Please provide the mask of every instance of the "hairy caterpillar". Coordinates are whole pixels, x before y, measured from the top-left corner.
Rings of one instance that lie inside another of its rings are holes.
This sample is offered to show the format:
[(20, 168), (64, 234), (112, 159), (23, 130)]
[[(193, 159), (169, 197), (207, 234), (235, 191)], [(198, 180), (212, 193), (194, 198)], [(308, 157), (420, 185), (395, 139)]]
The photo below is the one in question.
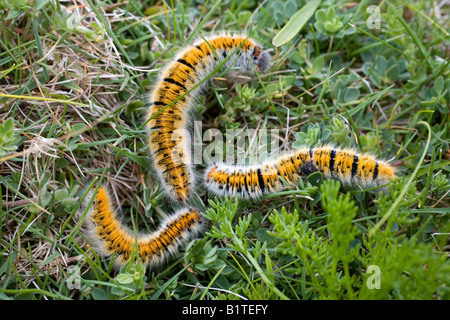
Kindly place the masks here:
[(84, 221), (87, 229), (87, 235), (97, 253), (103, 256), (116, 255), (115, 264), (116, 267), (121, 267), (134, 256), (137, 251), (141, 263), (146, 266), (155, 266), (159, 265), (169, 257), (177, 252), (178, 247), (202, 231), (204, 223), (199, 212), (192, 208), (184, 208), (177, 211), (165, 219), (157, 230), (150, 234), (145, 234), (141, 233), (135, 234), (125, 226), (112, 205), (109, 194), (105, 188), (99, 187), (97, 194), (94, 197), (93, 208), (89, 209)]
[(387, 183), (391, 178), (395, 180), (395, 169), (384, 161), (378, 160), (370, 155), (357, 152), (351, 149), (338, 149), (328, 145), (314, 148), (304, 148), (284, 155), (273, 161), (269, 161), (261, 165), (247, 166), (239, 166), (224, 164), (215, 164), (208, 167), (205, 172), (204, 182), (207, 189), (214, 194), (221, 196), (234, 196), (245, 199), (257, 199), (264, 195), (281, 191), (284, 187), (281, 177), (290, 185), (296, 185), (301, 177), (317, 171), (321, 172), (325, 178), (335, 178), (346, 184), (358, 184), (362, 186), (377, 186)]
[[(221, 65), (227, 69), (232, 67), (241, 72), (265, 71), (269, 68), (270, 58), (255, 42), (240, 35), (219, 35), (199, 41), (181, 51), (163, 71), (150, 95), (150, 106), (146, 119), (146, 128), (149, 132), (147, 140), (153, 165), (168, 196), (179, 203), (186, 204), (193, 190), (194, 178), (193, 170), (190, 164), (190, 144), (187, 133), (190, 109), (196, 97), (205, 86), (200, 84), (212, 74)], [(175, 253), (180, 245), (198, 234), (203, 228), (204, 223), (198, 211), (191, 208), (183, 208), (171, 215), (162, 222), (158, 230), (150, 234), (142, 234), (134, 235), (120, 220), (113, 207), (106, 188), (100, 187), (93, 200), (93, 205), (85, 219), (88, 236), (97, 252), (104, 256), (116, 255), (115, 266), (121, 266), (131, 259), (134, 253), (138, 252), (140, 261), (145, 265), (158, 265), (170, 255)]]
[(255, 42), (240, 35), (221, 35), (199, 41), (181, 51), (162, 73), (150, 97), (151, 106), (147, 115), (146, 127), (149, 131), (148, 144), (154, 167), (167, 194), (171, 198), (179, 202), (186, 202), (192, 193), (194, 182), (194, 173), (190, 164), (191, 160), (190, 143), (186, 134), (189, 121), (189, 112), (196, 96), (203, 87), (199, 84), (206, 78), (222, 63), (225, 68), (233, 67), (245, 72), (252, 72), (255, 66), (258, 71), (264, 71), (268, 69), (270, 56), (265, 52)]

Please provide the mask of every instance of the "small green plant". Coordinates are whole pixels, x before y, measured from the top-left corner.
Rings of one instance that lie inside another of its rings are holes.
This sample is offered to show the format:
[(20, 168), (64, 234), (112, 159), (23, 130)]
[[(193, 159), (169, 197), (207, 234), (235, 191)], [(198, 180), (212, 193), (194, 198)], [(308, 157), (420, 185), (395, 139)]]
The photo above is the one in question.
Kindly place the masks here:
[(213, 246), (211, 240), (199, 239), (191, 242), (187, 247), (184, 262), (188, 265), (194, 270), (199, 273), (203, 274), (208, 271), (211, 272), (218, 272), (223, 268), (225, 264), (224, 260), (227, 255), (225, 251), (219, 251), (217, 246)]
[(377, 148), (377, 144), (378, 140), (376, 134), (377, 133), (371, 132), (368, 133), (360, 136), (361, 144), (363, 147), (363, 151), (366, 152), (373, 153), (375, 152)]
[[(254, 86), (237, 84), (235, 89), (236, 91), (236, 95), (231, 97), (227, 94), (217, 93), (218, 100), (223, 102), (223, 109), (215, 122), (217, 125), (231, 129), (238, 129), (242, 123), (234, 120), (237, 117), (248, 116), (252, 117), (257, 111), (266, 109), (268, 105), (268, 102), (260, 102), (265, 95), (264, 89), (256, 89)], [(266, 89), (270, 93), (277, 93), (278, 87), (276, 84)], [(258, 110), (253, 109), (254, 105), (258, 105)], [(233, 119), (233, 121), (229, 120)]]
[(113, 279), (118, 285), (111, 288), (111, 294), (121, 297), (121, 296), (130, 295), (137, 293), (143, 289), (147, 279), (146, 274), (146, 269), (141, 263), (135, 264), (123, 267), (120, 273)]
[[(302, 278), (311, 283), (310, 288), (302, 287), (304, 298), (336, 299), (345, 297), (352, 299), (387, 299), (391, 298), (414, 299), (431, 299), (435, 293), (444, 297), (449, 295), (448, 286), (450, 279), (444, 274), (449, 271), (450, 265), (444, 256), (433, 251), (432, 246), (417, 242), (416, 235), (409, 238), (398, 234), (400, 225), (416, 223), (417, 219), (411, 217), (409, 212), (400, 209), (388, 219), (385, 229), (369, 237), (356, 221), (357, 214), (360, 210), (351, 198), (349, 193), (343, 195), (339, 193), (340, 185), (339, 181), (327, 180), (321, 185), (322, 205), (328, 214), (327, 219), (327, 228), (329, 232), (329, 239), (319, 235), (311, 228), (309, 220), (301, 221), (297, 212), (289, 213), (283, 208), (280, 212), (275, 209), (269, 219), (274, 225), (274, 231), (268, 232), (278, 240), (277, 251), (284, 255), (290, 255), (294, 258), (293, 267), (287, 268), (285, 272), (294, 272), (302, 274)], [(392, 184), (387, 195), (379, 193), (380, 217), (392, 206), (392, 201), (399, 193), (403, 185), (400, 181)], [(407, 207), (418, 199), (413, 185), (405, 197), (406, 201), (401, 205)], [(371, 277), (373, 268), (380, 271), (379, 284), (374, 288)], [(430, 286), (430, 281), (435, 284)]]
[(351, 131), (344, 119), (338, 116), (335, 116), (330, 120), (328, 125), (324, 128), (327, 128), (330, 132), (331, 137), (332, 141), (341, 146), (345, 145), (345, 143), (348, 143), (348, 137)]
[(100, 42), (104, 40), (104, 38), (106, 31), (104, 24), (99, 24), (95, 22), (91, 23), (89, 28), (81, 24), (80, 17), (77, 17), (74, 13), (69, 14), (69, 13), (65, 11), (61, 11), (59, 16), (57, 14), (55, 21), (57, 25), (61, 29), (66, 32), (78, 32), (84, 34), (88, 40)]
[[(46, 184), (41, 190), (40, 201), (41, 205), (45, 207), (51, 205), (49, 204), (55, 205), (59, 203), (66, 211), (70, 211), (77, 202), (78, 198), (74, 196), (78, 190), (74, 188), (69, 195), (69, 189), (65, 188), (58, 189), (51, 191), (48, 190), (48, 185)], [(39, 208), (35, 209), (39, 211)]]
[(437, 193), (435, 194), (440, 195), (442, 194), (450, 189), (450, 181), (446, 175), (442, 172), (438, 172), (432, 179), (432, 191)]
[[(210, 208), (206, 210), (205, 215), (208, 219), (214, 221), (214, 224), (209, 232), (206, 232), (210, 237), (220, 239), (229, 239), (227, 246), (232, 250), (244, 255), (250, 264), (249, 267), (257, 271), (265, 283), (266, 290), (273, 292), (274, 296), (284, 300), (288, 297), (275, 286), (273, 270), (271, 268), (271, 262), (266, 250), (266, 242), (262, 243), (259, 241), (250, 241), (246, 235), (251, 223), (252, 215), (245, 218), (241, 217), (237, 217), (237, 223), (233, 222), (238, 211), (238, 203), (236, 200), (222, 199), (215, 199), (215, 201), (209, 200)], [(259, 261), (265, 255), (266, 270), (263, 270)], [(253, 292), (257, 295), (256, 288), (247, 276), (249, 281), (248, 285), (251, 287)]]
[(33, 1), (29, 0), (0, 0), (0, 10), (3, 10), (9, 13), (6, 19), (9, 20), (13, 19), (17, 17), (22, 13), (32, 8)]
[(336, 78), (336, 80), (332, 80), (333, 85), (332, 86), (332, 90), (333, 96), (341, 102), (348, 103), (354, 101), (358, 99), (361, 93), (362, 84), (359, 80), (358, 76), (352, 73), (348, 75), (343, 75)]
[(296, 149), (303, 147), (311, 147), (321, 145), (326, 142), (327, 142), (331, 134), (331, 130), (327, 128), (323, 129), (320, 125), (316, 123), (317, 124), (309, 124), (306, 133), (300, 132), (296, 133), (296, 140), (293, 144), (293, 148)]
[(347, 27), (347, 22), (351, 19), (351, 14), (341, 15), (343, 16), (337, 16), (335, 11), (333, 7), (329, 7), (327, 10), (321, 9), (316, 11), (315, 17), (316, 21), (314, 25), (317, 30), (328, 37), (332, 36), (336, 38), (340, 38), (354, 33), (354, 29)]
[(422, 105), (427, 108), (434, 108), (443, 114), (449, 113), (448, 106), (450, 102), (450, 79), (444, 80), (442, 76), (438, 76), (435, 80), (432, 87), (427, 88), (424, 92), (424, 97), (425, 101), (422, 101)]
[(379, 87), (383, 85), (389, 85), (396, 81), (401, 81), (409, 79), (410, 77), (405, 60), (400, 58), (401, 59), (391, 56), (387, 59), (382, 55), (375, 58), (375, 62), (371, 59), (363, 64), (363, 69), (364, 73), (373, 84)]
[(10, 118), (4, 122), (0, 125), (0, 157), (6, 156), (7, 152), (14, 151), (18, 148), (18, 144), (20, 140), (20, 136), (15, 132), (14, 127), (14, 122), (12, 118)]
[(284, 23), (296, 12), (298, 7), (296, 2), (292, 0), (287, 0), (289, 1), (273, 1), (271, 7), (273, 11), (272, 17), (274, 18), (277, 24), (281, 26)]

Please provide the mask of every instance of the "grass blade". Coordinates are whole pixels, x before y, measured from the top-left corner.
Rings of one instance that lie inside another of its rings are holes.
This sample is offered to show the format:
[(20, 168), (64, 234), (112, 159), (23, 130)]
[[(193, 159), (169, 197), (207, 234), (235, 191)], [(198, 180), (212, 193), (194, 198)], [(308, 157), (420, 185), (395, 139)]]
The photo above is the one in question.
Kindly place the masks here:
[(290, 41), (301, 29), (305, 24), (313, 15), (321, 2), (320, 0), (313, 1), (307, 2), (307, 4), (294, 14), (288, 22), (278, 33), (273, 39), (272, 42), (275, 47), (278, 47), (283, 45)]

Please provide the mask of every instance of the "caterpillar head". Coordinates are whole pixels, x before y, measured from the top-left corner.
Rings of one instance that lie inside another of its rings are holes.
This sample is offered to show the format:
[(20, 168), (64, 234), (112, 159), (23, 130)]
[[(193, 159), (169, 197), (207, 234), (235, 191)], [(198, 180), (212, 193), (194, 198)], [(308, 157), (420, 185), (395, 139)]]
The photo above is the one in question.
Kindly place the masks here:
[(255, 46), (252, 54), (252, 58), (259, 72), (264, 72), (269, 69), (270, 65), (270, 55), (266, 52), (262, 51), (261, 47), (257, 46)]

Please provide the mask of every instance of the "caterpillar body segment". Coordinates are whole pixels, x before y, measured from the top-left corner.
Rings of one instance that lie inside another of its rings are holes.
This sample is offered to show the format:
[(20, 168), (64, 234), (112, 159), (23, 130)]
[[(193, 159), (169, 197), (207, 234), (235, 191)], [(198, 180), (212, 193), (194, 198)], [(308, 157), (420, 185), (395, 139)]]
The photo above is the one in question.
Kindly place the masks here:
[(120, 267), (124, 265), (137, 254), (141, 263), (145, 266), (156, 267), (160, 265), (169, 257), (177, 253), (180, 246), (200, 233), (204, 227), (204, 222), (199, 212), (193, 208), (182, 208), (164, 219), (157, 230), (148, 234), (132, 232), (122, 221), (115, 210), (107, 190), (103, 187), (99, 187), (97, 194), (94, 197), (93, 203), (86, 216), (84, 222), (86, 229), (86, 234), (98, 254), (107, 257), (115, 255), (115, 266)]
[(266, 162), (260, 165), (246, 166), (238, 166), (226, 164), (215, 164), (208, 167), (205, 172), (204, 181), (207, 190), (218, 196), (236, 197), (246, 199), (257, 199), (264, 195), (278, 192), (284, 189), (285, 185), (281, 178), (291, 186), (298, 185), (299, 179), (319, 170), (327, 178), (339, 179), (344, 184), (353, 185), (357, 184), (365, 187), (382, 185), (395, 178), (395, 169), (387, 163), (367, 154), (357, 152), (352, 149), (341, 149), (330, 146), (322, 146), (315, 148), (303, 148), (296, 151), (282, 155), (278, 159)]
[(190, 112), (194, 101), (205, 85), (198, 85), (206, 78), (224, 61), (223, 68), (235, 67), (241, 72), (253, 72), (255, 66), (258, 71), (264, 71), (268, 69), (270, 62), (270, 56), (265, 52), (252, 40), (239, 35), (219, 35), (199, 41), (181, 51), (163, 72), (153, 91), (150, 95), (151, 106), (148, 112), (146, 126), (149, 132), (148, 143), (153, 165), (169, 197), (176, 201), (185, 203), (193, 192), (195, 181), (193, 169), (191, 163), (191, 143), (188, 131), (190, 121)]

